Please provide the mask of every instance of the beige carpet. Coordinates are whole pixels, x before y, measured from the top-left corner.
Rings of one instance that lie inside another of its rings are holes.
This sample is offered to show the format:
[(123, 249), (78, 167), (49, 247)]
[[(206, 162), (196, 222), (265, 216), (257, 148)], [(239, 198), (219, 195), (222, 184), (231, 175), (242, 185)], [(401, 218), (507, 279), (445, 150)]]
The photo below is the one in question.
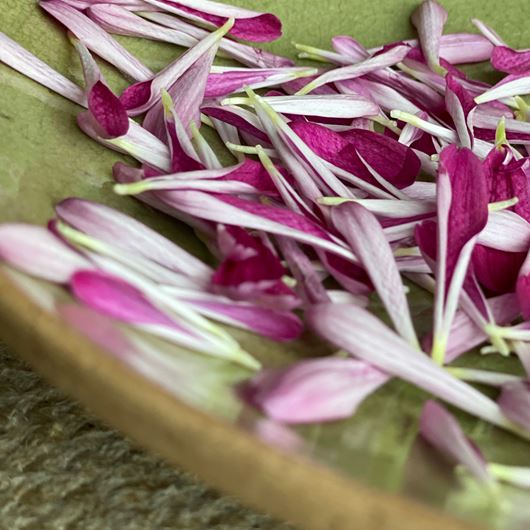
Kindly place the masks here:
[(288, 530), (288, 526), (244, 508), (234, 499), (223, 497), (205, 486), (188, 474), (179, 471), (133, 447), (130, 442), (86, 414), (78, 405), (44, 382), (26, 365), (10, 353), (0, 343), (0, 530), (157, 530), (161, 529), (196, 530)]

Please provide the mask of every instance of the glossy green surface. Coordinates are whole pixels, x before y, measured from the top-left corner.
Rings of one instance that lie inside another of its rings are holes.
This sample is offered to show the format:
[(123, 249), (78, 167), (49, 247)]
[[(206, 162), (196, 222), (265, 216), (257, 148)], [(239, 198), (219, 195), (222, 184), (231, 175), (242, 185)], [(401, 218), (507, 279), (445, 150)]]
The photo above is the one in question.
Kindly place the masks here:
[[(206, 259), (207, 252), (191, 231), (184, 226), (141, 205), (133, 199), (114, 196), (111, 189), (111, 167), (120, 156), (87, 139), (77, 128), (74, 118), (79, 108), (0, 64), (0, 221), (44, 222), (51, 216), (54, 203), (67, 196), (74, 195), (107, 203), (134, 215)], [(315, 456), (341, 471), (379, 488), (402, 493), (458, 515), (475, 518), (493, 527), (519, 529), (530, 528), (529, 495), (505, 489), (505, 502), (501, 505), (474, 488), (472, 483), (461, 479), (416, 437), (417, 417), (426, 395), (404, 383), (393, 380), (365, 403), (354, 418), (333, 424), (301, 427), (295, 430)], [(240, 0), (245, 6), (276, 12), (284, 20), (285, 36), (281, 41), (268, 45), (269, 50), (292, 56), (291, 40), (327, 48), (332, 35), (350, 34), (368, 46), (414, 36), (408, 18), (417, 0), (340, 1), (287, 0), (277, 1)], [(3, 0), (0, 13), (0, 29), (74, 81), (82, 81), (77, 58), (62, 29), (44, 15), (33, 0)], [(255, 418), (251, 412), (242, 410), (231, 394), (230, 384), (246, 375), (239, 370), (205, 358), (194, 360), (184, 352), (173, 351), (168, 354), (179, 360), (183, 375), (200, 370), (218, 377), (195, 378), (195, 385), (185, 385), (177, 390), (182, 397), (225, 418), (253, 427)], [(508, 0), (501, 5), (490, 0), (451, 1), (443, 2), (450, 14), (447, 31), (471, 31), (470, 17), (478, 17), (492, 25), (513, 47), (530, 47), (530, 29), (524, 24), (530, 12), (527, 0)], [(530, 465), (530, 445), (465, 415), (460, 415), (466, 430), (484, 451), (488, 459), (509, 464)], [(285, 347), (237, 331), (244, 346), (268, 365), (282, 365), (302, 356), (327, 354), (329, 349), (311, 336)], [(124, 38), (119, 40), (149, 66), (157, 70), (181, 51), (172, 46)], [(459, 363), (515, 372), (519, 367), (510, 360), (472, 356)], [(425, 329), (428, 323), (429, 296), (422, 292), (413, 292), (411, 299), (418, 327)], [(115, 88), (123, 88), (126, 82), (113, 70), (104, 65), (105, 74)], [(488, 79), (496, 78), (487, 65), (470, 69)]]

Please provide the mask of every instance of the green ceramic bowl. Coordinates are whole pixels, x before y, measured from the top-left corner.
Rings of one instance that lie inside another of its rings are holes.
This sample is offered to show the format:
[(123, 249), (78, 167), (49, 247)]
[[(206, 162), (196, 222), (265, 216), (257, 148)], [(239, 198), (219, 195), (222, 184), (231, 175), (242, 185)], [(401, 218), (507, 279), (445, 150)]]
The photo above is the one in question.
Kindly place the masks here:
[[(0, 268), (0, 337), (44, 375), (143, 446), (200, 475), (204, 480), (252, 505), (311, 529), (412, 530), (485, 527), (515, 529), (530, 528), (530, 494), (507, 489), (502, 507), (475, 489), (472, 482), (459, 477), (417, 438), (417, 417), (426, 396), (405, 383), (393, 381), (365, 402), (354, 418), (336, 423), (284, 430), (243, 409), (231, 393), (231, 384), (247, 375), (238, 369), (178, 351), (171, 352), (182, 367), (182, 379), (165, 390), (154, 385), (128, 365), (107, 355), (61, 322), (50, 310), (66, 295)], [(78, 107), (0, 64), (0, 221), (44, 222), (52, 215), (54, 203), (70, 195), (101, 201), (135, 216), (207, 260), (206, 249), (187, 227), (138, 203), (134, 199), (114, 196), (111, 187), (111, 167), (120, 157), (83, 136), (74, 122)], [(285, 55), (293, 55), (292, 40), (329, 49), (331, 36), (349, 33), (368, 47), (413, 36), (409, 16), (418, 1), (303, 0), (277, 1), (239, 0), (246, 7), (276, 12), (284, 22), (284, 37), (267, 48)], [(74, 81), (82, 82), (77, 57), (62, 28), (45, 16), (34, 0), (2, 0), (0, 29)], [(450, 13), (446, 31), (473, 31), (469, 19), (476, 16), (493, 25), (514, 47), (530, 47), (530, 31), (525, 23), (530, 8), (525, 0), (508, 0), (502, 4), (489, 0), (447, 0), (443, 3)], [(489, 460), (530, 466), (530, 445), (462, 414), (465, 430), (478, 442)], [(282, 346), (238, 332), (238, 338), (268, 366), (285, 364), (300, 357), (326, 354), (325, 345), (308, 336), (292, 345)], [(126, 38), (118, 39), (154, 70), (167, 64), (180, 50), (172, 46)], [(514, 370), (511, 361), (483, 359), (471, 355), (467, 364)], [(431, 301), (423, 295), (415, 297), (413, 311), (419, 323)], [(117, 90), (126, 83), (110, 66), (102, 65), (106, 77)], [(495, 78), (488, 65), (471, 69), (484, 78)]]

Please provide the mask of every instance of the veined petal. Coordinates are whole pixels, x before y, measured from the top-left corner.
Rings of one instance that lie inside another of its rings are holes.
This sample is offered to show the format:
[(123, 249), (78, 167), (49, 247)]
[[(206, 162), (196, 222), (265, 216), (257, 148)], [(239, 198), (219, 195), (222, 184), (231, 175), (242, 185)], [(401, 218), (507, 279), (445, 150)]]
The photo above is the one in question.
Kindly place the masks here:
[(171, 192), (159, 192), (158, 195), (163, 201), (177, 209), (200, 218), (229, 225), (241, 226), (293, 238), (301, 242), (318, 247), (341, 256), (350, 261), (356, 261), (351, 252), (347, 248), (332, 241), (327, 232), (317, 224), (302, 216), (285, 209), (258, 203), (231, 196), (219, 196), (193, 191), (173, 191)]
[(388, 328), (376, 317), (361, 307), (352, 305), (330, 304), (319, 304), (310, 309), (307, 313), (308, 322), (319, 334), (337, 346), (370, 363), (389, 374), (402, 378), (455, 406), (487, 421), (509, 429), (511, 424), (505, 419), (496, 403), (472, 387), (456, 379), (434, 363), (431, 359), (414, 348)]
[(98, 125), (99, 136), (103, 138), (116, 138), (126, 135), (129, 129), (129, 119), (126, 111), (120, 101), (104, 83), (98, 81), (90, 89), (87, 97), (88, 109)]
[(355, 254), (361, 261), (388, 313), (398, 333), (413, 346), (419, 347), (403, 285), (391, 248), (385, 237), (381, 226), (373, 214), (357, 203), (347, 203), (332, 209), (332, 220), (337, 230), (341, 232), (351, 246)]
[(479, 233), (478, 242), (482, 245), (503, 251), (514, 252), (527, 252), (530, 247), (530, 223), (514, 212), (504, 210), (489, 214), (487, 224), (483, 231)]
[(152, 77), (153, 73), (137, 59), (133, 56), (104, 30), (82, 13), (74, 8), (60, 1), (55, 0), (39, 1), (40, 6), (69, 29), (86, 47), (113, 65), (118, 69), (133, 79), (139, 81), (144, 81)]
[(120, 98), (122, 103), (128, 111), (130, 115), (135, 116), (139, 115), (150, 109), (160, 99), (160, 93), (162, 89), (168, 90), (200, 57), (211, 49), (216, 50), (221, 39), (233, 25), (233, 20), (231, 19), (217, 30), (206, 37), (195, 45), (156, 75), (147, 81), (140, 82), (130, 86), (123, 92)]
[(351, 359), (324, 358), (302, 361), (287, 368), (265, 371), (242, 386), (240, 392), (244, 399), (264, 412), (273, 419), (286, 423), (307, 423), (338, 420), (351, 416), (365, 398), (374, 392), (388, 380), (389, 376), (365, 362)]
[(493, 51), (491, 62), (494, 68), (500, 71), (510, 74), (523, 74), (530, 71), (530, 50), (517, 51), (505, 46), (496, 46)]
[(443, 407), (430, 399), (424, 406), (420, 420), (420, 430), (422, 437), (442, 454), (450, 459), (453, 463), (461, 465), (482, 483), (493, 484), (493, 478), (489, 473), (485, 459), (476, 446), (464, 433), (454, 417)]
[(418, 32), (420, 45), (428, 64), (434, 72), (438, 72), (443, 71), (440, 66), (439, 58), (440, 52), (440, 42), (444, 26), (446, 22), (448, 14), (440, 4), (434, 0), (424, 0), (420, 6), (413, 13), (411, 20)]
[(94, 268), (92, 264), (79, 253), (64, 243), (49, 230), (43, 227), (24, 224), (13, 224), (0, 224), (0, 260), (28, 274), (56, 283), (67, 283), (77, 270)]
[(155, 231), (131, 217), (104, 205), (81, 199), (71, 198), (62, 201), (56, 208), (57, 215), (72, 226), (81, 231), (99, 240), (154, 261), (173, 271), (182, 273), (203, 281), (208, 281), (213, 271), (204, 263)]
[(301, 67), (292, 67), (270, 68), (265, 69), (257, 68), (217, 67), (209, 75), (205, 96), (209, 98), (215, 98), (229, 95), (233, 93), (240, 92), (246, 87), (254, 89), (269, 87), (273, 87), (287, 83), (292, 80), (307, 77), (312, 75), (317, 71), (313, 68)]
[(490, 89), (475, 97), (475, 101), (477, 104), (481, 104), (509, 97), (530, 94), (530, 75), (520, 74), (508, 76)]
[(363, 76), (371, 72), (375, 72), (384, 68), (395, 65), (405, 58), (410, 48), (407, 46), (400, 46), (398, 45), (385, 52), (384, 52), (353, 65), (334, 69), (323, 74), (302, 88), (297, 95), (304, 95), (323, 85), (334, 82)]
[(129, 121), (129, 129), (126, 135), (117, 138), (107, 139), (100, 137), (98, 128), (94, 126), (94, 121), (91, 115), (85, 112), (77, 115), (77, 122), (81, 130), (90, 137), (109, 148), (128, 154), (151, 167), (157, 168), (164, 172), (171, 171), (171, 163), (170, 154), (166, 145), (148, 131), (132, 120)]
[(3, 33), (0, 32), (0, 61), (6, 64), (17, 71), (30, 78), (60, 95), (82, 106), (86, 106), (86, 97), (83, 90), (22, 47)]
[[(265, 50), (246, 45), (236, 41), (231, 40), (223, 37), (218, 48), (231, 57), (244, 64), (251, 67), (272, 68), (288, 66), (293, 66), (293, 61), (287, 58), (272, 53)], [(152, 7), (154, 12), (142, 12), (142, 17), (168, 28), (173, 29), (190, 36), (197, 40), (203, 39), (207, 35), (207, 31), (169, 14), (155, 12), (156, 8)]]
[(460, 150), (455, 146), (449, 146), (443, 150), (440, 156), (440, 164), (437, 185), (438, 220), (436, 282), (433, 355), (438, 362), (442, 362), (449, 332), (456, 309), (476, 237), (486, 225), (488, 217), (488, 195), (486, 181), (482, 165), (477, 157), (468, 149), (464, 148)]
[[(379, 109), (376, 104), (361, 96), (355, 95), (337, 95), (332, 96), (322, 95), (292, 96), (284, 96), (264, 97), (263, 101), (267, 103), (277, 112), (285, 114), (291, 114), (307, 116), (317, 116), (331, 118), (353, 118), (378, 115)], [(247, 98), (231, 98), (221, 102), (222, 105), (229, 104), (233, 105), (250, 103)]]
[(171, 0), (144, 0), (149, 4), (191, 20), (199, 22), (207, 22), (215, 26), (220, 26), (225, 23), (227, 18), (235, 18), (235, 23), (229, 34), (239, 38), (256, 42), (265, 42), (274, 40), (280, 37), (282, 28), (280, 20), (275, 15), (268, 13), (262, 13), (208, 0), (181, 0), (177, 1)]

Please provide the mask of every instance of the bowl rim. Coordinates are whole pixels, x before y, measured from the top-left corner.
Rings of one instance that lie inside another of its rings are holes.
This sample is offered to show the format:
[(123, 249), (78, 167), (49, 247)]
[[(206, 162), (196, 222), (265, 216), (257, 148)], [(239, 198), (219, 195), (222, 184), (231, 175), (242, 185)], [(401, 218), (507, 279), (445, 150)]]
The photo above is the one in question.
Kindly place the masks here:
[(284, 452), (260, 440), (242, 428), (192, 407), (139, 374), (103, 350), (51, 313), (40, 307), (15, 285), (5, 270), (0, 269), (0, 335), (5, 343), (48, 381), (79, 402), (98, 418), (132, 439), (137, 445), (194, 474), (208, 484), (227, 494), (236, 496), (247, 505), (310, 530), (341, 530), (354, 527), (364, 530), (447, 530), (484, 530), (483, 526), (461, 520), (409, 498), (371, 488), (306, 456)]

